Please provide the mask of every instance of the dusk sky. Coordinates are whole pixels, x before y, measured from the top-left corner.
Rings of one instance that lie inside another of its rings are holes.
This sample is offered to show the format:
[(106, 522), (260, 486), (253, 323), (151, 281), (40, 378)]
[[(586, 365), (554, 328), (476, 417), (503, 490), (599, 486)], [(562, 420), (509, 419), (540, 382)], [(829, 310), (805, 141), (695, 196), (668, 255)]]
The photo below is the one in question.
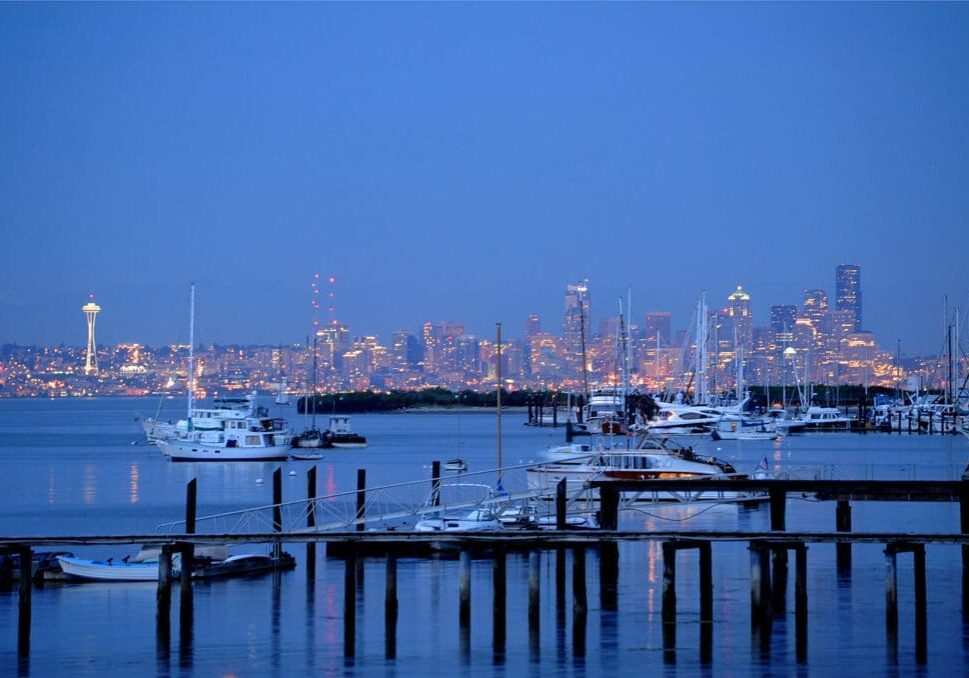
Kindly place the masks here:
[(546, 330), (561, 331), (566, 283), (588, 277), (595, 323), (632, 287), (634, 322), (648, 309), (672, 310), (674, 328), (685, 328), (700, 290), (719, 306), (739, 283), (751, 294), (756, 324), (766, 324), (769, 304), (801, 304), (804, 288), (824, 288), (833, 300), (835, 265), (856, 262), (862, 269), (864, 324), (888, 350), (930, 354), (942, 348), (942, 296), (965, 308), (969, 297), (969, 4), (584, 4), (356, 4), (0, 4), (0, 342), (84, 344), (83, 305), (90, 292), (104, 309), (98, 320), (99, 342), (183, 343), (187, 338), (189, 283), (197, 283), (197, 340), (204, 343), (302, 343), (310, 326), (310, 282), (314, 273), (336, 276), (336, 315), (356, 335), (418, 329), (424, 321), (466, 321), (469, 331), (490, 339), (499, 320), (510, 336), (520, 336), (527, 313), (540, 313)]

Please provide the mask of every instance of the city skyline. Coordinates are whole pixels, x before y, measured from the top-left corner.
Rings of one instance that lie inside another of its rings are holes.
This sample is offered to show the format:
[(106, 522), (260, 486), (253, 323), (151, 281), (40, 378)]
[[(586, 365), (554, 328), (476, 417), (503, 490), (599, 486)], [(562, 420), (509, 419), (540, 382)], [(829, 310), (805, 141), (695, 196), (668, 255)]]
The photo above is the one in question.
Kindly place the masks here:
[(0, 343), (57, 345), (76, 342), (77, 301), (92, 293), (105, 310), (97, 321), (100, 341), (170, 344), (187, 338), (187, 287), (198, 287), (197, 337), (200, 341), (268, 345), (302, 340), (311, 324), (307, 283), (317, 271), (336, 278), (335, 315), (341, 322), (384, 337), (421, 322), (453, 320), (484, 337), (499, 320), (510, 335), (522, 336), (528, 314), (559, 318), (561, 281), (590, 279), (598, 308), (609, 308), (632, 287), (633, 314), (666, 308), (681, 327), (701, 289), (713, 295), (744, 286), (755, 318), (765, 319), (772, 304), (801, 304), (805, 288), (825, 289), (832, 307), (839, 304), (830, 271), (848, 261), (864, 268), (864, 327), (909, 354), (931, 354), (941, 345), (942, 296), (965, 308), (969, 156), (969, 87), (959, 64), (969, 63), (967, 5), (407, 4), (184, 5), (0, 4), (0, 204), (5, 245), (0, 256)]

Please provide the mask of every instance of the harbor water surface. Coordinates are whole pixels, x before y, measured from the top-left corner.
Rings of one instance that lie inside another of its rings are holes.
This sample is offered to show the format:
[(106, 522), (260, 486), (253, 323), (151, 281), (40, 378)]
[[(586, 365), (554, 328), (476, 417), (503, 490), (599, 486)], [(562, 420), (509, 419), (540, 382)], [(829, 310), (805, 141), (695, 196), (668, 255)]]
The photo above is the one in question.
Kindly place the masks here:
[[(928, 662), (916, 667), (911, 558), (899, 558), (899, 635), (897, 657), (890, 653), (885, 631), (885, 560), (882, 545), (855, 546), (850, 577), (836, 573), (834, 545), (811, 545), (808, 554), (809, 625), (807, 662), (795, 662), (793, 603), (774, 620), (768, 648), (753, 640), (750, 623), (749, 554), (744, 543), (716, 543), (713, 548), (714, 616), (712, 662), (700, 664), (698, 577), (694, 553), (678, 555), (676, 649), (664, 652), (661, 615), (662, 559), (659, 542), (621, 543), (617, 611), (600, 609), (595, 551), (588, 556), (589, 608), (584, 656), (573, 652), (571, 595), (556, 597), (554, 550), (541, 555), (541, 616), (538, 636), (528, 634), (528, 555), (508, 555), (507, 651), (496, 656), (492, 643), (492, 562), (484, 557), (472, 562), (472, 621), (468, 638), (461, 635), (458, 622), (458, 560), (400, 558), (397, 573), (400, 617), (395, 659), (385, 659), (383, 558), (365, 558), (359, 587), (356, 658), (343, 658), (343, 561), (319, 555), (314, 578), (306, 575), (303, 545), (286, 545), (297, 558), (297, 569), (277, 575), (194, 584), (193, 633), (180, 635), (174, 610), (170, 655), (157, 651), (154, 584), (54, 584), (33, 590), (31, 656), (17, 664), (17, 590), (0, 592), (0, 666), (34, 675), (155, 673), (162, 675), (428, 674), (443, 675), (602, 674), (608, 672), (854, 674), (920, 670), (941, 675), (965, 675), (969, 667), (969, 633), (961, 607), (961, 560), (958, 546), (927, 546)], [(366, 469), (368, 487), (430, 478), (432, 461), (465, 458), (472, 472), (497, 466), (495, 412), (431, 412), (353, 416), (353, 428), (369, 438), (366, 449), (325, 450), (323, 460), (274, 463), (171, 463), (145, 441), (135, 415), (155, 416), (158, 401), (115, 398), (78, 400), (0, 400), (0, 532), (5, 536), (153, 533), (160, 524), (183, 519), (186, 482), (198, 478), (199, 516), (272, 503), (272, 471), (282, 467), (285, 501), (305, 498), (307, 469), (318, 467), (320, 495), (355, 490), (357, 469)], [(789, 437), (780, 442), (719, 442), (692, 438), (698, 452), (723, 457), (741, 471), (752, 471), (765, 456), (771, 469), (805, 477), (949, 480), (960, 478), (969, 449), (963, 437), (833, 433)], [(768, 510), (731, 505), (662, 507), (650, 505), (623, 515), (622, 526), (637, 529), (769, 529)], [(958, 504), (856, 503), (852, 504), (855, 531), (958, 532)], [(502, 454), (506, 466), (535, 460), (545, 446), (563, 443), (563, 429), (525, 428), (523, 413), (503, 415)], [(787, 530), (834, 531), (834, 504), (792, 497), (788, 501)], [(70, 547), (79, 557), (124, 557), (136, 547)], [(165, 400), (159, 415), (175, 419), (184, 413), (183, 401)], [(271, 407), (301, 429), (303, 419), (290, 408)]]

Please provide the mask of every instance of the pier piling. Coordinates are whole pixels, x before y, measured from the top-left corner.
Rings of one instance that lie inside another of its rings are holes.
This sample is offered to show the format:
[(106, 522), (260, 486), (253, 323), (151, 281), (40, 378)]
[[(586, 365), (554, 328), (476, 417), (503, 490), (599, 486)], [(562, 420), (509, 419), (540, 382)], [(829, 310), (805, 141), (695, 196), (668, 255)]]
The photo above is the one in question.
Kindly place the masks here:
[[(317, 494), (317, 468), (314, 464), (309, 470), (307, 474), (307, 526), (311, 531), (316, 525), (316, 519), (315, 502)], [(308, 580), (312, 581), (315, 577), (316, 567), (316, 542), (312, 541), (308, 541), (306, 545), (306, 570)]]
[(440, 506), (441, 469), (441, 463), (438, 459), (432, 462), (432, 505), (436, 506)]
[(398, 614), (397, 575), (397, 555), (391, 551), (386, 555), (386, 565), (385, 614), (385, 658), (390, 659), (396, 658), (396, 633)]
[(713, 586), (712, 581), (712, 548), (709, 541), (689, 541), (662, 542), (663, 570), (662, 612), (664, 647), (664, 660), (669, 662), (676, 661), (674, 652), (676, 635), (676, 553), (681, 550), (697, 550), (699, 558), (700, 628), (701, 641), (700, 645), (701, 663), (709, 663), (712, 659)]
[(500, 548), (495, 550), (493, 560), (493, 651), (496, 656), (503, 656), (506, 648), (506, 605), (507, 597), (506, 593), (507, 585), (506, 562), (506, 552)]
[(365, 514), (366, 474), (366, 469), (357, 469), (357, 484), (356, 507), (356, 516), (357, 522), (356, 527), (356, 531), (361, 532), (365, 531), (365, 525), (363, 521)]
[(354, 549), (351, 547), (346, 550), (344, 568), (344, 658), (355, 658), (356, 640), (356, 583), (357, 555)]
[(460, 553), (459, 562), (459, 623), (462, 628), (469, 627), (471, 622), (471, 556), (470, 552), (467, 548), (463, 548)]
[(159, 556), (159, 566), (158, 583), (156, 593), (156, 637), (157, 653), (159, 660), (167, 660), (170, 654), (171, 640), (171, 595), (172, 557), (173, 545), (164, 545)]
[(886, 628), (889, 659), (890, 663), (897, 663), (898, 643), (898, 596), (897, 573), (897, 554), (909, 552), (913, 553), (915, 606), (915, 641), (916, 663), (925, 663), (927, 658), (927, 614), (925, 560), (925, 545), (920, 543), (893, 542), (886, 545), (885, 551), (886, 575), (885, 585), (886, 599)]
[(541, 563), (541, 551), (533, 550), (528, 553), (529, 571), (529, 576), (528, 580), (529, 588), (528, 620), (529, 630), (529, 643), (531, 652), (533, 656), (537, 655), (540, 637), (540, 585)]
[(586, 627), (588, 606), (587, 601), (586, 568), (586, 550), (584, 546), (574, 546), (572, 550), (572, 581), (573, 603), (573, 630), (572, 635), (573, 651), (574, 657), (584, 657), (586, 648)]
[(566, 479), (562, 478), (556, 485), (556, 530), (563, 530), (567, 528), (566, 513), (567, 502), (566, 487)]
[[(852, 518), (851, 506), (847, 500), (838, 500), (836, 508), (836, 531), (849, 533), (852, 531), (851, 516)], [(836, 565), (838, 573), (850, 573), (852, 562), (851, 547), (851, 543), (838, 543), (836, 546)]]
[(30, 647), (32, 604), (32, 549), (28, 547), (22, 547), (17, 550), (19, 557), (18, 617), (18, 657), (23, 660), (29, 657)]

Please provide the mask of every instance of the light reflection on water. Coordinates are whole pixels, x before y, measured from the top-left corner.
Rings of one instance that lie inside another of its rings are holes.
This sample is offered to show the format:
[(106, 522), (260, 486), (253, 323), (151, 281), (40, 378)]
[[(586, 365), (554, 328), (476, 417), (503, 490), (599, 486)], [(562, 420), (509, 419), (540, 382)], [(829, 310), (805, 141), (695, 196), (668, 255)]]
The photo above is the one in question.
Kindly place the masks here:
[[(566, 556), (565, 591), (556, 590), (556, 552), (542, 553), (541, 618), (537, 645), (529, 641), (526, 555), (508, 555), (507, 653), (496, 659), (492, 650), (492, 561), (476, 558), (472, 565), (472, 620), (464, 651), (458, 619), (458, 561), (446, 558), (398, 560), (397, 660), (384, 659), (384, 560), (365, 558), (357, 594), (357, 659), (343, 660), (343, 562), (318, 555), (315, 583), (306, 577), (303, 545), (288, 545), (302, 566), (280, 576), (195, 584), (191, 636), (181, 632), (178, 587), (173, 591), (169, 653), (158, 653), (154, 584), (95, 584), (51, 586), (33, 591), (32, 675), (114, 673), (143, 669), (159, 655), (159, 675), (214, 675), (402, 673), (454, 674), (509, 673), (701, 672), (862, 673), (891, 671), (884, 627), (884, 557), (881, 546), (856, 546), (850, 578), (838, 576), (832, 545), (811, 545), (808, 556), (809, 628), (807, 666), (796, 667), (793, 634), (793, 572), (789, 578), (787, 613), (772, 623), (769, 651), (763, 652), (750, 631), (749, 553), (744, 543), (713, 545), (714, 604), (713, 659), (710, 668), (701, 667), (697, 554), (686, 551), (677, 557), (677, 644), (664, 652), (661, 615), (662, 559), (658, 542), (621, 543), (617, 613), (601, 610), (596, 550), (587, 552), (588, 610), (585, 657), (575, 656), (571, 587), (571, 553)], [(95, 401), (0, 401), (0, 497), (0, 531), (24, 534), (150, 532), (159, 523), (182, 518), (186, 481), (199, 478), (199, 514), (270, 503), (272, 464), (170, 464), (153, 448), (129, 444), (139, 436), (130, 411), (154, 408), (154, 403), (118, 399)], [(720, 455), (741, 470), (751, 470), (767, 454), (776, 469), (832, 467), (839, 477), (955, 478), (964, 466), (968, 450), (962, 438), (834, 434), (795, 438), (764, 444), (695, 441), (699, 453)], [(454, 457), (454, 414), (354, 416), (354, 427), (371, 439), (367, 450), (331, 451), (318, 463), (327, 492), (354, 489), (356, 468), (366, 468), (371, 485), (428, 477), (429, 461)], [(969, 653), (959, 602), (961, 571), (958, 547), (928, 547), (929, 667), (948, 673), (966, 673)], [(639, 529), (767, 529), (770, 520), (765, 507), (651, 507), (624, 517), (624, 524)], [(958, 529), (958, 507), (948, 504), (892, 505), (852, 504), (854, 530), (951, 531)], [(461, 415), (460, 451), (475, 471), (494, 465), (494, 419), (486, 415)], [(899, 557), (899, 668), (909, 672), (915, 665), (911, 557)], [(515, 415), (506, 415), (504, 450), (513, 462), (534, 458), (538, 449), (561, 439), (561, 432), (515, 426)], [(789, 530), (834, 530), (834, 505), (791, 498), (787, 518)], [(16, 650), (16, 593), (0, 593), (0, 662), (13, 667)], [(288, 500), (305, 494), (305, 474), (311, 463), (284, 463), (284, 495)], [(77, 548), (81, 556), (122, 556), (124, 548)]]

